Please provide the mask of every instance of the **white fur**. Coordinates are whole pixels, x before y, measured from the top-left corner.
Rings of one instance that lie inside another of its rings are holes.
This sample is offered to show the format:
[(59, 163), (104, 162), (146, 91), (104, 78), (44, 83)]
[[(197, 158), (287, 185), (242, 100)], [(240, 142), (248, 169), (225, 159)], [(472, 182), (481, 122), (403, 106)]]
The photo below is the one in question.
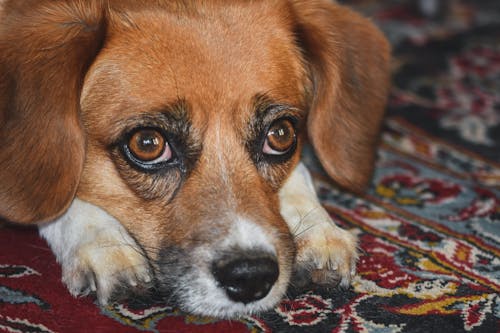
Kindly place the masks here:
[(355, 272), (355, 262), (357, 258), (357, 253), (356, 249), (357, 243), (356, 237), (349, 232), (337, 226), (332, 220), (328, 213), (322, 206), (316, 194), (310, 173), (303, 164), (300, 162), (280, 191), (281, 213), (295, 237), (298, 247), (297, 264), (314, 270), (335, 271), (339, 276), (341, 285), (348, 286)]
[(272, 235), (268, 235), (264, 229), (257, 224), (245, 218), (238, 216), (229, 232), (228, 236), (225, 238), (221, 245), (222, 248), (230, 248), (233, 246), (237, 247), (243, 250), (261, 250), (266, 251), (271, 254), (277, 254), (271, 240)]
[(141, 250), (122, 225), (115, 219), (97, 206), (75, 199), (66, 213), (61, 217), (51, 223), (44, 224), (39, 227), (40, 234), (46, 239), (62, 268), (63, 280), (73, 296), (85, 295), (92, 291), (96, 291), (100, 304), (105, 304), (118, 283), (127, 283), (134, 286), (141, 282), (149, 282), (151, 278), (147, 262)]
[(186, 278), (181, 287), (184, 291), (182, 301), (186, 310), (192, 313), (205, 316), (212, 316), (222, 318), (231, 318), (237, 316), (254, 314), (271, 308), (281, 300), (286, 289), (286, 284), (280, 283), (276, 283), (270, 291), (267, 296), (260, 300), (246, 304), (230, 300), (223, 289), (219, 288), (215, 280), (211, 274), (205, 271), (201, 271)]

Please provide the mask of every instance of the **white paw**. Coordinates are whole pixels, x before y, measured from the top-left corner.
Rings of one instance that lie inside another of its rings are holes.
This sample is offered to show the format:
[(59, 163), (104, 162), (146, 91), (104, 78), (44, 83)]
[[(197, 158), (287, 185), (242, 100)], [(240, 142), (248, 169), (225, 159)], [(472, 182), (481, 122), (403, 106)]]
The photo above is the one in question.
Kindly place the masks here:
[(106, 304), (114, 292), (121, 288), (136, 288), (146, 286), (152, 281), (148, 265), (140, 249), (123, 238), (121, 239), (111, 237), (107, 234), (103, 237), (99, 237), (93, 242), (85, 244), (76, 249), (73, 258), (62, 262), (62, 280), (66, 285), (73, 296), (86, 295), (91, 292), (96, 293), (100, 304)]
[(96, 293), (99, 303), (105, 305), (113, 294), (123, 288), (146, 288), (152, 280), (150, 268), (146, 257), (136, 243), (120, 223), (101, 209), (92, 205), (76, 199), (66, 214), (56, 221), (40, 227), (40, 233), (48, 242), (62, 267), (62, 280), (66, 285), (73, 296), (82, 296), (91, 293)]
[(303, 164), (299, 164), (285, 184), (280, 192), (281, 214), (289, 226), (290, 230), (294, 236), (297, 248), (296, 271), (299, 277), (310, 279), (315, 283), (323, 285), (335, 285), (339, 284), (344, 287), (349, 287), (355, 273), (357, 257), (357, 238), (349, 232), (339, 227), (333, 222), (328, 213), (321, 205), (316, 195), (310, 174)]
[(355, 236), (349, 232), (334, 225), (328, 216), (328, 220), (316, 220), (316, 224), (310, 223), (310, 229), (298, 233), (296, 237), (296, 242), (298, 250), (296, 268), (299, 273), (308, 273), (314, 283), (322, 285), (334, 285), (339, 284), (343, 287), (349, 287), (353, 278), (356, 273), (356, 262), (358, 257), (357, 250), (357, 240)]

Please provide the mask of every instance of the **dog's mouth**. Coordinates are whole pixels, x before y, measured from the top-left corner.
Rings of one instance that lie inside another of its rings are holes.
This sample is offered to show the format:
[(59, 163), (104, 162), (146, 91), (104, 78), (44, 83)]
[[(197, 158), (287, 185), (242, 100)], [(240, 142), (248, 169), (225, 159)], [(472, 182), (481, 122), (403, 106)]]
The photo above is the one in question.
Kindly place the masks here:
[[(250, 233), (251, 241), (240, 239), (238, 232), (249, 230), (236, 230), (229, 238), (217, 243), (204, 244), (189, 248), (178, 246), (163, 246), (158, 256), (152, 265), (156, 274), (155, 299), (161, 298), (165, 301), (178, 307), (183, 311), (197, 315), (221, 318), (232, 318), (259, 313), (273, 308), (282, 298), (289, 284), (294, 255), (294, 250), (279, 254), (267, 237), (256, 237)], [(248, 224), (242, 228), (248, 228)]]

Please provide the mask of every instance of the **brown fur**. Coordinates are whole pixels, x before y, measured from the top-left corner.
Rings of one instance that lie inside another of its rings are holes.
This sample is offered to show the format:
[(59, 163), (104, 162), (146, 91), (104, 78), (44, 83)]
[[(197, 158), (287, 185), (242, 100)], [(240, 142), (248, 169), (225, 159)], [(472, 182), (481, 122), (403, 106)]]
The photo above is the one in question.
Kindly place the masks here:
[(85, 141), (79, 118), (79, 98), (84, 74), (101, 44), (103, 33), (102, 10), (100, 6), (60, 1), (55, 6), (49, 1), (6, 1), (1, 20), (0, 43), (0, 215), (9, 220), (23, 223), (48, 220), (56, 217), (67, 208), (75, 195), (84, 160)]
[[(389, 48), (386, 41), (370, 22), (344, 7), (325, 1), (111, 1), (16, 1), (6, 2), (0, 33), (0, 216), (15, 222), (27, 223), (51, 220), (64, 212), (76, 194), (80, 198), (103, 208), (121, 222), (143, 246), (158, 250), (166, 240), (178, 245), (223, 235), (229, 218), (225, 213), (230, 206), (244, 216), (251, 216), (267, 230), (276, 230), (276, 248), (283, 251), (280, 264), (291, 265), (294, 246), (289, 231), (279, 213), (277, 190), (299, 160), (300, 145), (292, 159), (281, 165), (255, 165), (245, 145), (249, 124), (255, 115), (255, 100), (260, 96), (290, 107), (302, 119), (307, 118), (308, 134), (325, 169), (339, 184), (353, 190), (359, 190), (367, 184), (373, 167), (374, 149), (387, 93)], [(143, 174), (127, 165), (115, 144), (125, 129), (164, 112), (171, 114), (172, 106), (180, 103), (188, 120), (193, 163), (187, 175), (173, 174), (166, 178)]]
[(353, 191), (360, 191), (367, 186), (372, 173), (375, 156), (375, 148), (388, 92), (389, 82), (389, 46), (384, 36), (368, 21), (345, 7), (331, 5), (324, 1), (293, 1), (303, 42), (308, 53), (315, 90), (311, 109), (308, 116), (308, 129), (309, 137), (323, 166), (330, 176), (341, 185)]

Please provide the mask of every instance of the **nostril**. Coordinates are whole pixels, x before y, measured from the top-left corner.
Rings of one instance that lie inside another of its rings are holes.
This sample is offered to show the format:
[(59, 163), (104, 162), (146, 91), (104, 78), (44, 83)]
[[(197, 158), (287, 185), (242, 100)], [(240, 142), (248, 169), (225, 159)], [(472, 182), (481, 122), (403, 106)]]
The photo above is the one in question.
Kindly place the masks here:
[(248, 303), (262, 299), (267, 295), (278, 278), (279, 274), (279, 268), (276, 260), (268, 257), (261, 257), (259, 258), (239, 258), (228, 261), (222, 263), (214, 264), (213, 269), (213, 274), (220, 286), (223, 288), (230, 299), (236, 302)]

